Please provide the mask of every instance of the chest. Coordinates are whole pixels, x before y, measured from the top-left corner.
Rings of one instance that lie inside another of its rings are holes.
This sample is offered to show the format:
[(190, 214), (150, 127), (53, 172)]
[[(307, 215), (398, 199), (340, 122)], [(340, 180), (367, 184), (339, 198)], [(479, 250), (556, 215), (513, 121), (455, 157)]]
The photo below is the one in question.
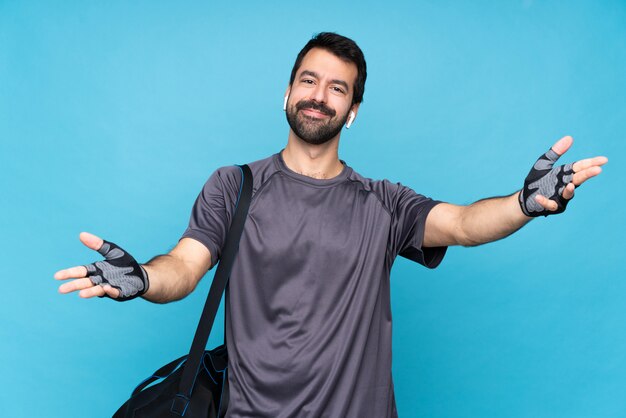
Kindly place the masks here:
[(348, 182), (333, 187), (319, 188), (293, 181), (284, 180), (273, 182), (258, 192), (251, 206), (246, 234), (263, 248), (265, 256), (282, 257), (288, 255), (293, 257), (295, 253), (315, 251), (323, 256), (348, 255), (353, 249), (361, 247), (366, 239), (370, 245), (376, 242), (385, 244), (388, 238), (390, 217), (374, 194), (363, 190), (359, 185)]

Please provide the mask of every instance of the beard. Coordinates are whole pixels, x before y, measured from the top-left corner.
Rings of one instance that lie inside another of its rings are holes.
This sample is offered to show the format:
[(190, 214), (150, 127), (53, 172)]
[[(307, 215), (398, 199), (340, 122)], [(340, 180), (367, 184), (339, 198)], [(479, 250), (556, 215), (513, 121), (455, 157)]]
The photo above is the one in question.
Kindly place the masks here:
[[(293, 106), (288, 106), (286, 113), (287, 120), (294, 133), (305, 142), (314, 145), (320, 145), (329, 141), (339, 134), (348, 117), (349, 111), (342, 117), (336, 117), (336, 111), (328, 107), (324, 104), (308, 100), (301, 100)], [(302, 109), (313, 109), (331, 117), (328, 119), (320, 119), (309, 116), (300, 112)]]

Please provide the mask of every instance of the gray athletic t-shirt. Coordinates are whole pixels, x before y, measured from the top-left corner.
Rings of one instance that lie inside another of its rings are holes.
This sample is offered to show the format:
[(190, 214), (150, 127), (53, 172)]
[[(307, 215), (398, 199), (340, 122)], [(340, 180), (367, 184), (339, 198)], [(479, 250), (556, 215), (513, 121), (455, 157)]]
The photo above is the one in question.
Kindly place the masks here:
[[(396, 256), (400, 255), (431, 268), (438, 266), (447, 248), (422, 248), (426, 216), (437, 203), (400, 184), (364, 178), (345, 165), (342, 173), (331, 179), (315, 179), (290, 171), (279, 153), (249, 165), (254, 177), (253, 196), (227, 292), (226, 317), (226, 336), (228, 340), (230, 400), (227, 417), (282, 417), (376, 418), (397, 416), (391, 370), (391, 352), (392, 330), (390, 300), (390, 270)], [(207, 247), (216, 263), (234, 212), (241, 181), (240, 168), (232, 166), (218, 169), (208, 180), (194, 205), (189, 225), (183, 236), (197, 240)]]

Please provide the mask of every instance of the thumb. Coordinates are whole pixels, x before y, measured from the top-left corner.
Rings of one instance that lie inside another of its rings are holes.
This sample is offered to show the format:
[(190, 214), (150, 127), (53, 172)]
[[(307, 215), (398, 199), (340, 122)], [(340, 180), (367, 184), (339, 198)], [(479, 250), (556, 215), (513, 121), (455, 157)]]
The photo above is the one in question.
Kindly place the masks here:
[(87, 232), (81, 232), (79, 236), (80, 241), (86, 246), (91, 249), (97, 251), (103, 246), (104, 240), (97, 236)]
[(558, 156), (562, 156), (565, 152), (567, 152), (573, 143), (573, 138), (570, 136), (565, 136), (556, 142), (551, 148)]

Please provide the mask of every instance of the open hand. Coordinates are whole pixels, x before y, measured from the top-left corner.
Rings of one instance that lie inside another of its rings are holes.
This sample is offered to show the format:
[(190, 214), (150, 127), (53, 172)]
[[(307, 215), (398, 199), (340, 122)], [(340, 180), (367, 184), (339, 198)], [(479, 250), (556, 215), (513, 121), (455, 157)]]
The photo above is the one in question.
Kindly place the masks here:
[(78, 266), (58, 271), (53, 277), (58, 280), (74, 279), (72, 281), (65, 283), (59, 287), (59, 293), (67, 293), (78, 291), (80, 296), (84, 298), (90, 298), (95, 296), (102, 297), (106, 296), (120, 301), (132, 299), (145, 293), (148, 287), (148, 278), (145, 271), (132, 256), (116, 245), (84, 231), (79, 237), (82, 243), (89, 248), (98, 252), (105, 257), (106, 261), (100, 261), (84, 266)]
[(573, 198), (575, 189), (587, 180), (600, 174), (602, 170), (601, 166), (609, 162), (606, 157), (600, 156), (586, 159), (553, 168), (554, 163), (571, 147), (573, 140), (571, 136), (565, 136), (555, 143), (550, 150), (539, 158), (529, 173), (525, 181), (524, 186), (519, 196), (520, 205), (525, 215), (533, 217), (560, 213), (564, 211), (569, 201)]

